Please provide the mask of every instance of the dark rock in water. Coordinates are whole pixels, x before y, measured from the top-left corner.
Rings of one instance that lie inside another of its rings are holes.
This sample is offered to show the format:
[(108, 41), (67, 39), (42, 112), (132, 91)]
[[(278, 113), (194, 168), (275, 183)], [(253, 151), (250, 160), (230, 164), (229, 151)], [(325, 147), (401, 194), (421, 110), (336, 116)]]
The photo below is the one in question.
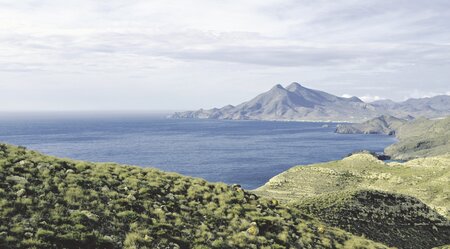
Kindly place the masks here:
[(389, 160), (392, 158), (388, 155), (382, 154), (377, 154), (377, 159), (384, 161)]

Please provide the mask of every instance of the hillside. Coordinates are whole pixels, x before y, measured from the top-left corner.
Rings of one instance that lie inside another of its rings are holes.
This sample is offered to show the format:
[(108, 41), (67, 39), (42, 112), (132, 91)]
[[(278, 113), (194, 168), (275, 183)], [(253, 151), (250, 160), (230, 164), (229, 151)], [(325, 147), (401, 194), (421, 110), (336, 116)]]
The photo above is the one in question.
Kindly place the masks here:
[(446, 154), (450, 153), (450, 117), (437, 120), (430, 120), (422, 118), (413, 121), (399, 127), (396, 135), (399, 140), (399, 142), (392, 145), (385, 149), (385, 153), (396, 159), (407, 160), (420, 157), (426, 157)]
[(339, 227), (345, 230), (391, 246), (402, 248), (430, 248), (450, 243), (448, 240), (450, 231), (450, 194), (448, 186), (450, 179), (450, 156), (417, 159), (402, 163), (386, 163), (367, 153), (358, 153), (338, 161), (302, 166), (296, 166), (272, 178), (263, 186), (253, 192), (267, 198), (275, 198), (330, 225)]
[(344, 191), (337, 193), (330, 193), (302, 199), (293, 205), (305, 213), (318, 218), (322, 221), (330, 225), (335, 226), (359, 235), (363, 235), (370, 239), (382, 242), (390, 246), (394, 246), (398, 248), (430, 248), (441, 245), (450, 244), (450, 221), (433, 210), (417, 199), (409, 196), (371, 190), (361, 190), (357, 191)]
[(272, 178), (263, 186), (255, 190), (257, 194), (287, 202), (299, 200), (306, 197), (311, 197), (327, 193), (336, 193), (340, 191), (359, 190), (377, 190), (407, 195), (415, 197), (448, 218), (450, 218), (450, 194), (448, 186), (450, 179), (450, 156), (445, 156), (415, 159), (404, 163), (391, 162), (386, 163), (369, 154), (362, 153), (352, 155), (341, 160), (304, 166), (296, 166)]
[(391, 135), (395, 135), (396, 130), (407, 122), (407, 120), (398, 118), (388, 115), (384, 115), (377, 117), (362, 123), (348, 124), (338, 124), (336, 128), (336, 133), (345, 134), (378, 134)]
[(228, 105), (222, 108), (215, 108), (207, 110), (201, 109), (196, 111), (178, 112), (169, 117), (174, 118), (224, 119), (237, 120), (278, 120), (301, 121), (334, 121), (363, 122), (381, 115), (391, 115), (408, 119), (412, 117), (418, 117), (422, 116), (432, 118), (440, 117), (450, 115), (450, 96), (444, 95), (429, 98), (415, 99), (410, 99), (403, 102), (396, 102), (389, 100), (382, 100), (370, 103), (366, 103), (356, 97), (346, 98), (337, 96), (318, 90), (307, 88), (295, 82), (285, 88), (278, 84), (268, 91), (261, 94), (250, 100), (236, 106)]
[(236, 186), (209, 183), (203, 180), (147, 168), (143, 168), (106, 163), (93, 163), (61, 159), (44, 155), (24, 148), (0, 144), (0, 248), (288, 248), (292, 247), (317, 248), (385, 248), (384, 246), (321, 223), (303, 214), (296, 209), (283, 206), (276, 201), (263, 199)]

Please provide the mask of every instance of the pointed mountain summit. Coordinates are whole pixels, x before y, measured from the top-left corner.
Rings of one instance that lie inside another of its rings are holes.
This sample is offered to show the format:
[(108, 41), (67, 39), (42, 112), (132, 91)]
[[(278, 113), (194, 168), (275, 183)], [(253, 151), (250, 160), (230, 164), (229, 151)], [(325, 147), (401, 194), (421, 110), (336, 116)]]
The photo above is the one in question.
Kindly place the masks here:
[[(303, 86), (297, 82), (293, 82), (285, 88), (280, 84), (275, 85), (268, 91), (263, 93), (248, 101), (235, 106), (230, 105), (220, 108), (215, 108), (208, 110), (203, 110), (183, 112), (178, 112), (172, 115), (171, 118), (190, 118), (213, 119), (250, 120), (281, 120), (304, 121), (332, 121), (361, 122), (386, 114), (396, 115), (396, 113), (391, 113), (382, 105), (366, 103), (356, 97), (345, 98), (336, 96), (325, 92), (308, 88)], [(413, 103), (420, 103), (420, 110), (412, 111), (408, 114), (406, 110), (412, 110), (408, 102), (405, 107), (400, 104), (399, 113), (403, 116), (410, 115), (414, 116), (422, 110), (430, 117), (437, 113), (448, 112), (450, 115), (450, 107), (443, 111), (442, 105), (438, 105), (435, 99), (429, 99), (425, 101), (409, 100)], [(433, 107), (440, 110), (433, 111)], [(440, 97), (439, 101), (443, 102)]]

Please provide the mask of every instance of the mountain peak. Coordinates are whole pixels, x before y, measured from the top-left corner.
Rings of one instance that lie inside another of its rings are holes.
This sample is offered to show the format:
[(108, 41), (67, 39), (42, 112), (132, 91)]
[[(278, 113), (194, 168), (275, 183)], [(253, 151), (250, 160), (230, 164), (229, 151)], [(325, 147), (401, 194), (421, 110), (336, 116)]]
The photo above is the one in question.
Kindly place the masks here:
[(299, 89), (304, 88), (303, 86), (302, 86), (298, 83), (296, 82), (291, 83), (288, 87), (287, 85), (286, 89), (290, 91), (295, 91)]
[(439, 117), (450, 114), (450, 96), (440, 96), (432, 98), (415, 100), (411, 99), (407, 101), (399, 103), (384, 100), (371, 103), (366, 103), (357, 97), (341, 97), (322, 91), (306, 87), (296, 82), (292, 82), (285, 87), (279, 84), (274, 85), (270, 90), (260, 94), (250, 100), (235, 106), (226, 106), (219, 109), (201, 110), (174, 114), (173, 117), (178, 118), (199, 118), (222, 119), (235, 119), (244, 120), (248, 119), (261, 120), (304, 120), (362, 122), (384, 114), (388, 114), (400, 117), (405, 117), (408, 115), (416, 116)]
[(283, 86), (280, 84), (278, 84), (274, 86), (273, 85), (272, 89), (283, 89), (284, 90)]
[(347, 99), (354, 102), (358, 102), (362, 103), (365, 101), (363, 101), (359, 98), (355, 96), (353, 96)]

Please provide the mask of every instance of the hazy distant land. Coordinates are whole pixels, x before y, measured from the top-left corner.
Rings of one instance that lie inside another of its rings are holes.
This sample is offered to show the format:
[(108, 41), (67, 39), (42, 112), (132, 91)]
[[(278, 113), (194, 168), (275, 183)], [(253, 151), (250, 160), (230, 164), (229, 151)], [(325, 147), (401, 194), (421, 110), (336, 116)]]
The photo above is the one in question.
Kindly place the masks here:
[(310, 89), (303, 86), (295, 82), (285, 88), (278, 84), (268, 91), (257, 96), (251, 100), (243, 103), (236, 106), (230, 105), (220, 108), (215, 108), (208, 110), (204, 110), (181, 112), (174, 113), (171, 118), (225, 119), (236, 120), (274, 120), (297, 121), (308, 121), (361, 122), (383, 115), (391, 115), (400, 118), (422, 117), (433, 118), (450, 115), (450, 96), (442, 95), (429, 98), (411, 99), (399, 103), (389, 100), (383, 100), (367, 103), (356, 97), (346, 98), (333, 95), (322, 91)]

